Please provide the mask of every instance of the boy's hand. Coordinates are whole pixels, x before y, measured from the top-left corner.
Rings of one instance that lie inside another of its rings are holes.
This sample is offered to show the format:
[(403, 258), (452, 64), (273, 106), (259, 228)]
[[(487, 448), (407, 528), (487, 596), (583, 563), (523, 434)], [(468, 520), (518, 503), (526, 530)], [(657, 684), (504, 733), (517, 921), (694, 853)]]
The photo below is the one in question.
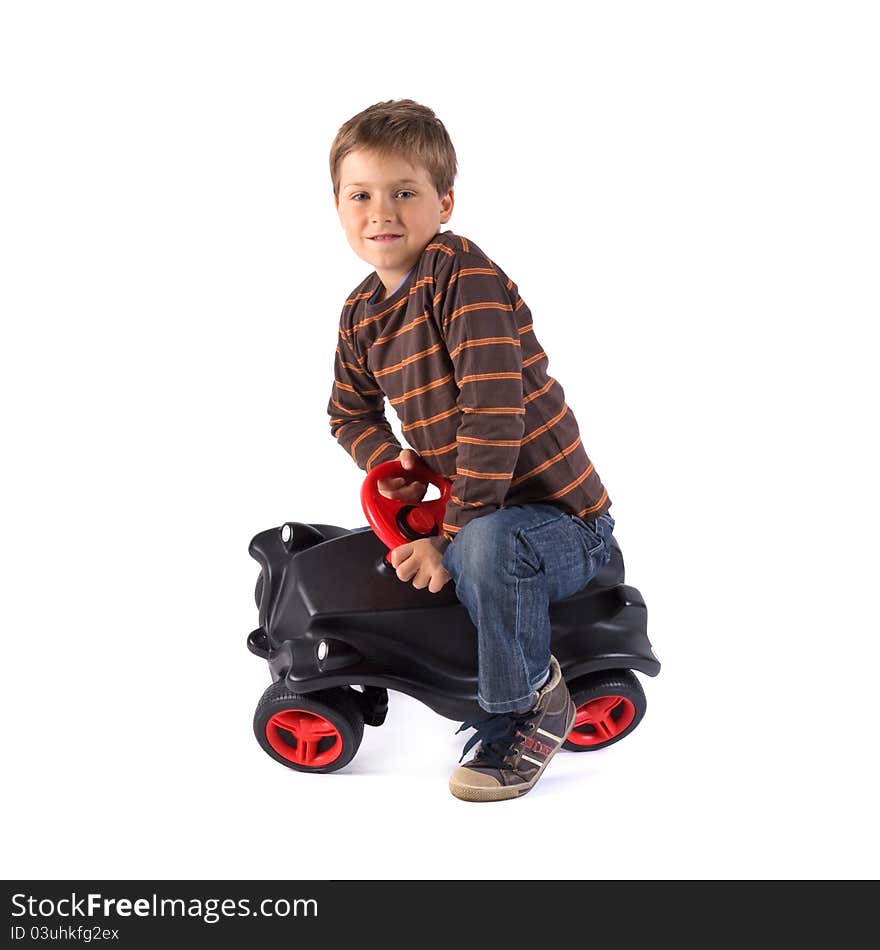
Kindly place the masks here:
[(438, 593), (451, 578), (443, 566), (443, 555), (450, 542), (444, 538), (434, 537), (421, 539), (401, 545), (390, 552), (390, 560), (399, 579), (403, 581), (413, 580), (413, 586), (418, 589), (428, 588), (431, 593)]
[[(378, 491), (385, 497), (413, 504), (420, 502), (426, 493), (427, 486), (424, 482), (408, 480), (400, 475), (399, 477), (380, 479), (377, 484)], [(418, 460), (417, 454), (411, 450), (405, 448), (399, 455), (397, 460), (406, 471), (412, 469)]]

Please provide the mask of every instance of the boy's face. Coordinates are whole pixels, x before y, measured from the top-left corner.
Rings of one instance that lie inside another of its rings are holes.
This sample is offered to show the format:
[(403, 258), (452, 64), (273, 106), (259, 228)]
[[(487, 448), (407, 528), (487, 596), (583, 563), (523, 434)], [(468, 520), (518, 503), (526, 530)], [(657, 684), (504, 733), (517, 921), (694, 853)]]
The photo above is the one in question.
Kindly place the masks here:
[(359, 257), (373, 266), (389, 295), (397, 288), (431, 239), (451, 216), (454, 198), (452, 190), (440, 197), (426, 170), (397, 155), (381, 156), (363, 148), (347, 154), (341, 163), (339, 195), (335, 200), (339, 217), (350, 245)]

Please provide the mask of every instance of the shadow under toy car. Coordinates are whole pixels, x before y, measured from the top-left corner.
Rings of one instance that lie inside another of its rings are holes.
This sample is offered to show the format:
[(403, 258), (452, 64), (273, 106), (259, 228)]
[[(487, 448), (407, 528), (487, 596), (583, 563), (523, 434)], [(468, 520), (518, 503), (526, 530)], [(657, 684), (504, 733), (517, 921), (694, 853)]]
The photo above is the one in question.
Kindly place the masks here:
[[(267, 660), (273, 681), (259, 701), (253, 722), (258, 743), (272, 758), (293, 770), (330, 773), (347, 765), (359, 749), (365, 724), (379, 727), (386, 718), (389, 688), (413, 696), (444, 717), (461, 722), (487, 715), (477, 704), (477, 635), (466, 608), (458, 601), (451, 581), (437, 594), (400, 581), (386, 559), (390, 548), (438, 532), (450, 485), (422, 464), (406, 473), (395, 460), (375, 467), (365, 479), (360, 497), (372, 528), (348, 529), (330, 525), (290, 522), (255, 535), (248, 550), (261, 566), (255, 593), (260, 625), (246, 638), (250, 651)], [(661, 670), (646, 633), (647, 610), (639, 591), (624, 583), (624, 564), (619, 544), (613, 538), (611, 559), (581, 592), (551, 605), (552, 647), (577, 709), (577, 718), (562, 748), (572, 751), (590, 751), (606, 747), (632, 732), (644, 716), (647, 699), (635, 671), (654, 677)], [(432, 482), (441, 489), (441, 498), (409, 506), (378, 494), (377, 480), (398, 475)]]

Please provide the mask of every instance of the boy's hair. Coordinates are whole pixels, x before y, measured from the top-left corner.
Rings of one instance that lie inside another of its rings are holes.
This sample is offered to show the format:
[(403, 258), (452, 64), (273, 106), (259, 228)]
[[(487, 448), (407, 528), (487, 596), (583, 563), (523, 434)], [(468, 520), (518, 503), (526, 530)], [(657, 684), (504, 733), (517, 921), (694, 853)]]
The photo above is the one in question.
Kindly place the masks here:
[(370, 106), (350, 119), (341, 126), (332, 144), (330, 154), (330, 170), (334, 194), (338, 199), (340, 183), (339, 174), (342, 161), (346, 155), (358, 148), (370, 149), (381, 155), (398, 154), (413, 164), (418, 164), (426, 169), (441, 197), (452, 189), (457, 170), (457, 161), (454, 148), (445, 127), (432, 110), (409, 99), (382, 101)]

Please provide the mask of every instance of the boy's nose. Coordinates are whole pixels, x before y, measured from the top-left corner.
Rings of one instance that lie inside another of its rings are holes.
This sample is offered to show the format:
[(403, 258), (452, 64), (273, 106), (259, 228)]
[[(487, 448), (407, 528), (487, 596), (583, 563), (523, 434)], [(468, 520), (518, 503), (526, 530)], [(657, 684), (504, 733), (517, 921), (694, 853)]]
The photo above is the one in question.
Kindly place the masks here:
[(375, 220), (390, 220), (393, 216), (393, 208), (391, 204), (381, 199), (376, 201), (371, 210), (371, 217)]

